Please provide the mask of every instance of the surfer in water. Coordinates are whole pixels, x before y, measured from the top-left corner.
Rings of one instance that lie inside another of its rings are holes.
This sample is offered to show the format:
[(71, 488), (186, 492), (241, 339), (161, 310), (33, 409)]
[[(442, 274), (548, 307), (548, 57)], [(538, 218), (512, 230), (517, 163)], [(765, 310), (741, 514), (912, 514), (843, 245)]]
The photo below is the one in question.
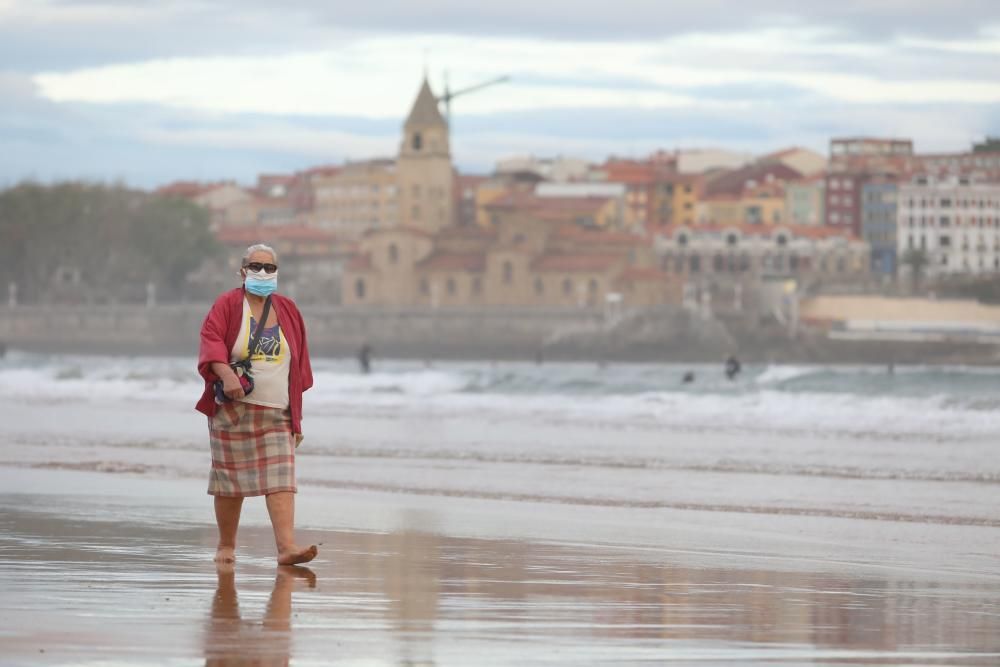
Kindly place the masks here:
[(371, 360), (372, 348), (366, 343), (364, 343), (358, 352), (357, 357), (360, 370), (363, 374), (369, 374), (371, 370)]
[(735, 355), (730, 355), (725, 364), (725, 373), (728, 380), (735, 380), (741, 371), (741, 364)]

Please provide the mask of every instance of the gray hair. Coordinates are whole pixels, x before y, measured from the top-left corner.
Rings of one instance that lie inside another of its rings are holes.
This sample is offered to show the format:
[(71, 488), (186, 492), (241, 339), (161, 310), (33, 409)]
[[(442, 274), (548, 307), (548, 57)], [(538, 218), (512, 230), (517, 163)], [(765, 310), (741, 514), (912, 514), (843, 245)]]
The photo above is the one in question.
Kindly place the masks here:
[(255, 252), (262, 251), (271, 254), (274, 263), (278, 264), (278, 257), (276, 251), (271, 247), (265, 244), (260, 243), (249, 246), (246, 250), (241, 261), (241, 266), (245, 266), (249, 260), (250, 256)]

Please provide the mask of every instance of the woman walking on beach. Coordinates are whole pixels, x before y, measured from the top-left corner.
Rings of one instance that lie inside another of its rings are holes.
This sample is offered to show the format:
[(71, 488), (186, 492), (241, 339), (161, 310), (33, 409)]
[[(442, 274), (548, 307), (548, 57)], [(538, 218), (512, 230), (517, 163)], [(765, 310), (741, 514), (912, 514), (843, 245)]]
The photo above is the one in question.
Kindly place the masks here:
[[(316, 546), (301, 548), (294, 542), (295, 448), (301, 440), (302, 393), (313, 385), (304, 322), (293, 300), (277, 294), (278, 260), (273, 248), (260, 244), (249, 247), (242, 259), (242, 285), (219, 296), (202, 324), (198, 368), (206, 386), (196, 408), (208, 416), (212, 461), (208, 493), (213, 495), (219, 534), (216, 562), (229, 563), (235, 560), (236, 536), (244, 497), (264, 495), (276, 542), (278, 564), (287, 565), (308, 562), (317, 556)], [(240, 364), (248, 359), (250, 366), (246, 374)]]

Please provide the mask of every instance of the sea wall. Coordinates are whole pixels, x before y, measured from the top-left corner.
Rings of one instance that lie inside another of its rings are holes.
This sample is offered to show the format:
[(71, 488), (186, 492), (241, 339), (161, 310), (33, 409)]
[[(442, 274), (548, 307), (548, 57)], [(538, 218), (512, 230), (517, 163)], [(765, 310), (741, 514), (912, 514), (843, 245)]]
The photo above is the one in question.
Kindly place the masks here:
[[(366, 342), (381, 353), (402, 356), (499, 356), (504, 357), (534, 355), (540, 350), (559, 344), (560, 339), (602, 330), (606, 320), (602, 312), (587, 310), (544, 311), (532, 309), (435, 310), (423, 309), (358, 309), (339, 307), (303, 307), (312, 350), (329, 355), (350, 355)], [(9, 346), (26, 349), (135, 354), (162, 353), (166, 354), (189, 353), (197, 349), (198, 332), (209, 305), (129, 306), (32, 306), (0, 307), (0, 340)]]
[[(1000, 349), (995, 345), (920, 342), (832, 340), (826, 330), (800, 327), (793, 337), (785, 324), (739, 315), (707, 317), (673, 306), (615, 314), (589, 309), (377, 309), (315, 306), (303, 308), (313, 354), (323, 356), (351, 356), (365, 343), (372, 347), (376, 356), (429, 359), (565, 359), (643, 361), (718, 361), (735, 352), (746, 362), (827, 363), (996, 363)], [(200, 327), (208, 304), (153, 306), (0, 306), (0, 344), (30, 351), (117, 354), (196, 354)]]

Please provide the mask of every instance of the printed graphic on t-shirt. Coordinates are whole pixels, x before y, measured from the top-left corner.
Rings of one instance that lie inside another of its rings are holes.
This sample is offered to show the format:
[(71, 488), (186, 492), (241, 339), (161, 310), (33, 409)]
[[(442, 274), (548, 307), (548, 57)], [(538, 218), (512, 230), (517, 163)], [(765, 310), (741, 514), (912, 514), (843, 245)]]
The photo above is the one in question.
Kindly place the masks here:
[[(255, 349), (250, 351), (250, 356), (252, 361), (261, 361), (270, 362), (277, 361), (281, 355), (281, 342), (279, 325), (275, 324), (274, 326), (265, 328), (260, 337), (258, 344)], [(256, 332), (257, 324), (256, 320), (251, 316), (250, 323), (250, 332)]]

